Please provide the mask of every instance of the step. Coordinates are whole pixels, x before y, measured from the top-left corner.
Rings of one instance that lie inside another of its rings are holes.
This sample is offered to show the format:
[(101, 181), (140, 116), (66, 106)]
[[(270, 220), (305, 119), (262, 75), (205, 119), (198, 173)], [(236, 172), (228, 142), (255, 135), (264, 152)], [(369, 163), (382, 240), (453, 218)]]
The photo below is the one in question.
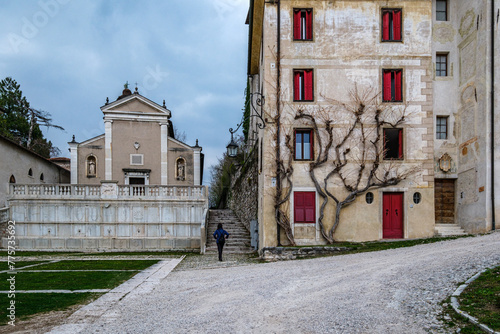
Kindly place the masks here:
[(435, 227), (435, 234), (438, 236), (448, 236), (463, 235), (467, 235), (467, 233), (457, 224), (436, 224)]

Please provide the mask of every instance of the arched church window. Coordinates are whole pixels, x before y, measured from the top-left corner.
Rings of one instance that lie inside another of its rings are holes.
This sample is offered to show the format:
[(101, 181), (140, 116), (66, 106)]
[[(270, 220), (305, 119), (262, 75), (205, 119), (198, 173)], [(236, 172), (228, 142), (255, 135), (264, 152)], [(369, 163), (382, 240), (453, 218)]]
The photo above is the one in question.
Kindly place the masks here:
[(181, 157), (176, 160), (176, 179), (182, 181), (186, 180), (185, 179), (185, 176), (186, 162), (184, 158)]
[(42, 172), (40, 176), (40, 181), (44, 181), (44, 175)]
[(28, 176), (33, 177), (33, 172), (31, 167), (28, 172)]
[(9, 181), (9, 183), (14, 184), (16, 183), (16, 180), (14, 175), (11, 175)]
[(92, 155), (90, 155), (87, 159), (86, 165), (87, 169), (87, 177), (96, 177), (96, 157)]

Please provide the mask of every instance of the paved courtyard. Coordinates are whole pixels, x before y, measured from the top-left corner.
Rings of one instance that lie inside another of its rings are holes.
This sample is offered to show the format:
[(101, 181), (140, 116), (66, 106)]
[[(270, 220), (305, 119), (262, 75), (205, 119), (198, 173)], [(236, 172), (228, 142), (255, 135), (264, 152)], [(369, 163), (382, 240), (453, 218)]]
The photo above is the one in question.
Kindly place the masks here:
[[(143, 274), (145, 286), (138, 285), (116, 300), (107, 295), (100, 297), (111, 301), (100, 314), (95, 306), (89, 305), (87, 315), (82, 309), (67, 319), (66, 323), (54, 328), (51, 333), (294, 333), (409, 333), (444, 332), (437, 317), (440, 311), (440, 303), (451, 294), (458, 285), (481, 269), (500, 264), (500, 232), (488, 235), (383, 251), (286, 262), (241, 265), (237, 260), (228, 258), (229, 267), (199, 269), (202, 265), (179, 267), (171, 271), (175, 260), (169, 259), (161, 262), (148, 274)], [(215, 256), (206, 256), (206, 262), (216, 261)], [(102, 301), (96, 300), (97, 304), (103, 306)]]

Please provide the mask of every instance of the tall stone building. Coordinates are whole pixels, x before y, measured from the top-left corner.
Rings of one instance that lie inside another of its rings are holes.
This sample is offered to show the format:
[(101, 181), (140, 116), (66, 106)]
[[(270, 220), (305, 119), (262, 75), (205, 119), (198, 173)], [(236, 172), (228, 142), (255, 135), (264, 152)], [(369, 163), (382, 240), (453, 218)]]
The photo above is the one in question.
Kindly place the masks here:
[(164, 102), (162, 106), (139, 94), (137, 90), (133, 93), (126, 87), (117, 100), (101, 107), (104, 117), (105, 133), (96, 137), (78, 143), (74, 140), (69, 143), (71, 155), (71, 184), (99, 184), (103, 181), (114, 181), (121, 185), (202, 185), (203, 162), (204, 158), (197, 141), (195, 146), (190, 146), (176, 139), (174, 134), (170, 111), (166, 107)]
[(249, 141), (258, 142), (259, 156), (259, 248), (281, 244), (319, 244), (336, 240), (362, 241), (389, 238), (419, 238), (435, 235), (435, 223), (458, 223), (468, 232), (485, 232), (492, 229), (493, 173), (492, 98), (499, 99), (493, 91), (491, 53), (493, 47), (490, 2), (486, 1), (312, 1), (275, 1), (251, 0), (247, 21), (250, 30), (248, 72), (253, 99), (264, 98), (266, 103), (252, 112), (261, 112), (265, 126), (262, 130), (256, 117), (252, 118)]

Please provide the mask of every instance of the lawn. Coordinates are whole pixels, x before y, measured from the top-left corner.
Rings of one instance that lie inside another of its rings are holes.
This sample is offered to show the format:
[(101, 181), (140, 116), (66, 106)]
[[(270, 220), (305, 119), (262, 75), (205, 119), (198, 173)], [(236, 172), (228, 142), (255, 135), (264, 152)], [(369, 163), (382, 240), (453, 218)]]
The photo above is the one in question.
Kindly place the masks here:
[[(15, 265), (16, 270), (25, 266), (47, 262), (49, 261), (15, 261), (14, 267)], [(3, 261), (1, 262), (0, 263), (0, 271), (7, 270), (9, 270), (8, 262), (7, 261)], [(31, 269), (33, 268), (28, 268)]]
[(43, 264), (35, 267), (27, 268), (29, 270), (142, 270), (158, 262), (158, 260), (64, 260), (56, 262)]

